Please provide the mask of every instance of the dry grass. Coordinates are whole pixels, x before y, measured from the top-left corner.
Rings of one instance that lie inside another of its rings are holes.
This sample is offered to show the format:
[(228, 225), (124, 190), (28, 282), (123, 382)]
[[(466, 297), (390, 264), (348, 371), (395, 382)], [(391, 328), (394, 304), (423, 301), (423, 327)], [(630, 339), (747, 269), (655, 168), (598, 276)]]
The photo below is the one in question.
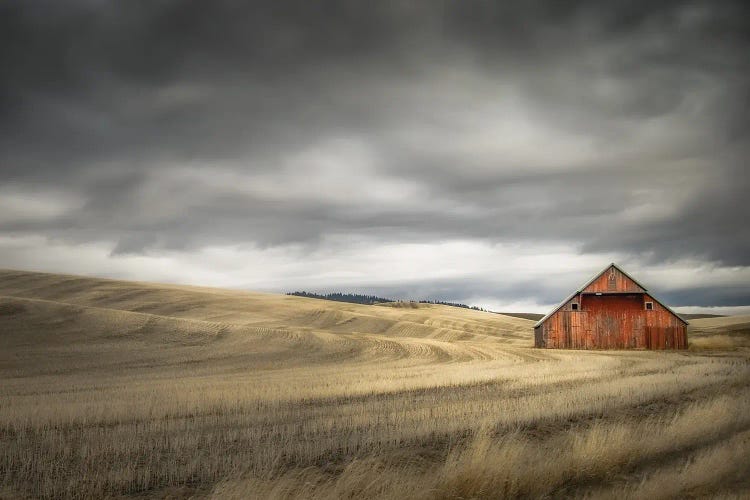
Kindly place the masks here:
[[(498, 435), (496, 429), (484, 429), (466, 448), (452, 451), (440, 465), (413, 463), (389, 463), (376, 457), (351, 462), (341, 473), (333, 477), (313, 468), (291, 471), (278, 478), (262, 480), (256, 477), (226, 482), (216, 489), (216, 496), (242, 498), (252, 491), (265, 498), (501, 498), (525, 496), (540, 497), (564, 493), (601, 497), (612, 496), (612, 488), (586, 491), (585, 485), (610, 481), (611, 475), (626, 472), (636, 475), (642, 466), (658, 460), (665, 463), (664, 469), (646, 476), (645, 481), (620, 487), (616, 495), (638, 498), (665, 498), (683, 496), (701, 487), (713, 486), (730, 478), (743, 479), (750, 456), (750, 413), (750, 390), (745, 390), (740, 401), (726, 396), (689, 406), (674, 416), (652, 416), (633, 422), (597, 422), (572, 432), (561, 433), (542, 439), (530, 438), (518, 430)], [(677, 465), (672, 465), (669, 458), (676, 454), (684, 454), (688, 459), (676, 459)]]
[(750, 353), (750, 316), (729, 316), (691, 320), (689, 330), (691, 345), (691, 350), (742, 350)]
[[(732, 350), (697, 352), (611, 352), (543, 351), (531, 348), (531, 320), (443, 306), (381, 307), (336, 303), (295, 297), (6, 271), (0, 277), (0, 497), (94, 497), (141, 494), (295, 498), (384, 497), (496, 498), (506, 496), (679, 496), (720, 492), (728, 495), (749, 490), (740, 473), (749, 467), (750, 365), (746, 350), (732, 342)], [(710, 332), (700, 330), (696, 339), (737, 336), (736, 321)], [(695, 321), (706, 330), (716, 319)]]

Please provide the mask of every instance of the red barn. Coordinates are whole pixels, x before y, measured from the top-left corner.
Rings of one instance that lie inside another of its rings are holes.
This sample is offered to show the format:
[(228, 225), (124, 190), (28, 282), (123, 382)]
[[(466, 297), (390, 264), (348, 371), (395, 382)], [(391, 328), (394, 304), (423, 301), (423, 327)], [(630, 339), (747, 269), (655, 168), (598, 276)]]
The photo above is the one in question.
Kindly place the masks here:
[(687, 322), (648, 292), (646, 288), (613, 263), (579, 288), (548, 314), (535, 324), (535, 346), (545, 348), (596, 349), (687, 349)]

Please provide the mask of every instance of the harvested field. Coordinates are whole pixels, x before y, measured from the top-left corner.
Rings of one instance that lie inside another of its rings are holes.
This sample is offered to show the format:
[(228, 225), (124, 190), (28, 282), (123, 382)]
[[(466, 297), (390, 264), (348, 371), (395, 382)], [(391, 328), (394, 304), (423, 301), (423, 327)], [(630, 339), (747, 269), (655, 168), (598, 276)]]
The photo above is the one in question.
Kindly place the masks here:
[(709, 495), (750, 496), (750, 337), (747, 316), (692, 320), (689, 352), (534, 350), (532, 320), (441, 305), (366, 306), (279, 295), (0, 270), (0, 497), (84, 498), (108, 496), (322, 498), (489, 498), (531, 496), (666, 498)]

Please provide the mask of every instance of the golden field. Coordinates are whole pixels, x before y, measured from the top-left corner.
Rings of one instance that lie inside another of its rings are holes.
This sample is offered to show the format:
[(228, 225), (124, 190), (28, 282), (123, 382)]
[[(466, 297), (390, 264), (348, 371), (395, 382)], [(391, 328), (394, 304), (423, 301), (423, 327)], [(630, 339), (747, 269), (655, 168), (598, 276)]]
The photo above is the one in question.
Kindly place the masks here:
[(688, 352), (610, 351), (561, 351), (533, 349), (532, 320), (439, 305), (409, 304), (365, 306), (289, 296), (0, 270), (0, 498), (202, 497), (231, 498), (484, 498), (529, 497), (619, 498), (750, 497), (750, 316), (692, 320)]

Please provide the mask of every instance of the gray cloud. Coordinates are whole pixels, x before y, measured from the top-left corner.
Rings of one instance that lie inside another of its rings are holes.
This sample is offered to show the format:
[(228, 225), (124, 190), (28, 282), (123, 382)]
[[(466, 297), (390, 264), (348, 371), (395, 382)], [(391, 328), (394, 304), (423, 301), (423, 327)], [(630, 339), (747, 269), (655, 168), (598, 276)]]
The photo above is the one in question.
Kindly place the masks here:
[[(33, 217), (0, 217), (0, 236), (41, 236), (64, 244), (107, 243), (111, 257), (199, 251), (205, 247), (240, 245), (268, 248), (302, 244), (314, 250), (332, 235), (367, 236), (383, 244), (459, 240), (531, 245), (561, 244), (583, 254), (613, 253), (656, 265), (690, 259), (717, 266), (750, 266), (750, 231), (747, 224), (748, 97), (750, 92), (748, 9), (742, 2), (484, 2), (469, 6), (455, 2), (339, 2), (322, 5), (218, 2), (5, 2), (0, 9), (0, 62), (6, 70), (0, 82), (0, 184), (21, 197), (76, 199)], [(447, 283), (411, 283), (397, 293), (423, 293), (431, 298), (504, 297), (495, 280), (486, 286), (468, 278)], [(673, 295), (680, 302), (735, 304), (747, 296), (747, 286), (729, 296), (701, 290)], [(528, 296), (544, 304), (558, 292), (529, 284)]]

